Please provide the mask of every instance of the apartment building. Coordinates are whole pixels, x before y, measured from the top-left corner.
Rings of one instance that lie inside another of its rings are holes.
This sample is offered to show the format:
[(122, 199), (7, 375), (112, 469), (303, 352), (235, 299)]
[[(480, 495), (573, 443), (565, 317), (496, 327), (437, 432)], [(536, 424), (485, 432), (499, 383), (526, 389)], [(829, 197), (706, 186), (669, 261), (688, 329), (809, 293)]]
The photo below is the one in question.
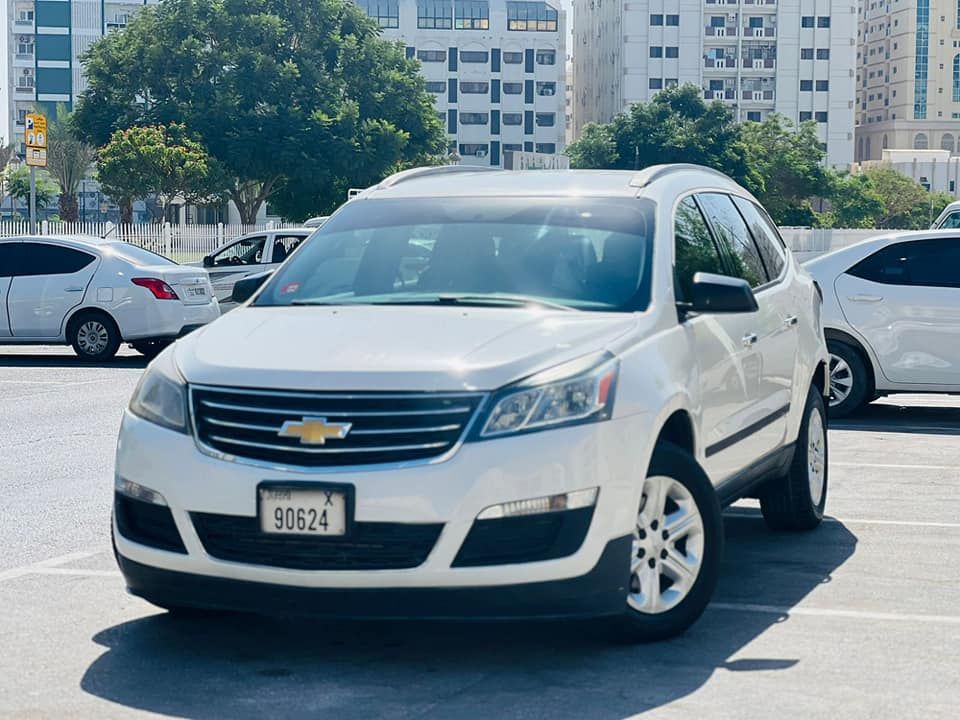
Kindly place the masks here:
[(950, 3), (939, 0), (862, 0), (859, 15), (858, 39), (856, 156), (858, 161), (882, 160), (884, 149), (947, 150), (954, 154), (960, 151), (960, 10), (956, 2)]
[(702, 87), (705, 99), (722, 101), (731, 107), (739, 121), (761, 121), (774, 111), (796, 122), (815, 121), (831, 167), (846, 167), (854, 160), (855, 76), (857, 9), (855, 0), (621, 0), (581, 0), (574, 4), (574, 95), (573, 112), (574, 137), (589, 122), (606, 122), (631, 104), (648, 101), (661, 89), (688, 82)]
[(504, 152), (519, 151), (553, 154), (562, 152), (565, 146), (565, 14), (555, 2), (516, 0), (356, 0), (381, 25), (385, 38), (403, 41), (408, 57), (419, 58), (428, 91), (434, 95), (438, 114), (446, 125), (452, 155), (459, 155), (463, 164), (502, 166)]
[(112, 0), (7, 0), (8, 34), (8, 129), (6, 136), (23, 155), (24, 116), (37, 105), (45, 106), (51, 114), (56, 105), (61, 103), (70, 108), (86, 87), (80, 58), (95, 41), (110, 31), (125, 26), (131, 16), (146, 4), (153, 4), (159, 0), (130, 0), (123, 2)]

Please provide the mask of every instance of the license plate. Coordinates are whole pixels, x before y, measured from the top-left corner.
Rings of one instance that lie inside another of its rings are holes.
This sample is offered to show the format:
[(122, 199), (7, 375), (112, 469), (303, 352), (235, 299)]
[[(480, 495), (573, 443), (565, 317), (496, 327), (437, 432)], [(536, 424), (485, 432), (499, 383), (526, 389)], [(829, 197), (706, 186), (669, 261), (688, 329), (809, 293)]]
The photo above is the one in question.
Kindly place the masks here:
[(206, 291), (204, 287), (191, 287), (187, 289), (187, 295), (194, 297), (202, 297), (206, 295)]
[(260, 488), (259, 493), (259, 512), (261, 531), (268, 534), (285, 534), (331, 536), (343, 536), (346, 532), (346, 510), (347, 506), (345, 493), (333, 490), (325, 490), (281, 488)]

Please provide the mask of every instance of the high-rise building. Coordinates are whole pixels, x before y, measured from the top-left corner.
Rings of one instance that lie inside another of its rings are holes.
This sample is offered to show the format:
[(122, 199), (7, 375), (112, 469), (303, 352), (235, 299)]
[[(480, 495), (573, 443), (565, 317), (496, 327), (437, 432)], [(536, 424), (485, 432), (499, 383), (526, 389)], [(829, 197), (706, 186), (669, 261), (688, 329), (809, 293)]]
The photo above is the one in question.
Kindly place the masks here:
[(622, 0), (574, 0), (574, 136), (578, 136), (586, 122), (606, 122), (633, 103), (649, 101), (661, 89), (690, 82), (702, 87), (705, 99), (722, 101), (731, 107), (739, 121), (760, 121), (775, 111), (796, 122), (815, 120), (830, 166), (845, 167), (853, 161), (856, 33), (856, 0)]
[(465, 164), (502, 166), (504, 151), (522, 151), (552, 154), (561, 152), (565, 146), (565, 13), (557, 5), (541, 0), (357, 0), (384, 29), (384, 37), (404, 42), (408, 57), (419, 58), (428, 91), (435, 96), (437, 111), (446, 126), (452, 152), (456, 152)]
[(114, 0), (8, 0), (8, 124), (6, 136), (20, 154), (24, 153), (24, 116), (39, 104), (52, 113), (57, 104), (64, 104), (69, 110), (86, 87), (80, 58), (96, 40), (113, 30), (125, 26), (131, 16), (139, 9), (158, 0), (129, 0), (125, 2)]
[(915, 0), (909, 3), (898, 0), (863, 0), (860, 7), (858, 39), (856, 157), (858, 161), (880, 160), (884, 149), (945, 149), (953, 153), (960, 151), (960, 13), (957, 3), (929, 0)]

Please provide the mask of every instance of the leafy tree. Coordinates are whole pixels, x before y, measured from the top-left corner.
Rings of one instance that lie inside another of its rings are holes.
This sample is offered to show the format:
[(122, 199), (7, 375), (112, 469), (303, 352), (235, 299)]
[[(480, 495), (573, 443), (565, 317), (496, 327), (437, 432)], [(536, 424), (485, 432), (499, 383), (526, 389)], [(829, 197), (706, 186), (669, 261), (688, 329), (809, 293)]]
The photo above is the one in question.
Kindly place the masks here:
[(204, 203), (225, 195), (226, 179), (219, 165), (212, 160), (201, 145), (189, 137), (183, 125), (172, 123), (168, 126), (145, 126), (116, 131), (109, 142), (100, 150), (97, 179), (106, 193), (112, 197), (125, 209), (130, 207), (133, 198), (155, 195), (164, 218), (172, 201), (178, 197), (192, 203)]
[(818, 225), (822, 227), (845, 228), (875, 228), (879, 219), (884, 212), (884, 204), (883, 199), (874, 187), (869, 177), (863, 174), (854, 175), (846, 173), (835, 173), (830, 176), (827, 196), (830, 209), (818, 216)]
[(610, 131), (610, 126), (591, 123), (584, 126), (582, 133), (579, 139), (567, 147), (566, 154), (570, 157), (571, 167), (581, 169), (600, 169), (613, 167), (617, 160), (617, 152), (616, 143)]
[(60, 218), (66, 222), (74, 222), (79, 219), (77, 195), (80, 185), (94, 158), (95, 149), (78, 138), (70, 125), (70, 114), (62, 104), (57, 106), (56, 116), (48, 126), (47, 169), (60, 186), (60, 192), (58, 206)]
[(327, 209), (343, 200), (347, 186), (371, 184), (395, 166), (418, 162), (444, 152), (444, 132), (415, 60), (406, 59), (402, 46), (381, 40), (378, 26), (351, 0), (169, 0), (143, 9), (125, 29), (112, 33), (93, 46), (84, 60), (89, 86), (76, 111), (76, 123), (84, 138), (99, 145), (106, 143), (117, 129), (182, 122), (223, 166), (231, 181), (230, 194), (245, 222), (252, 222), (265, 200), (288, 215), (299, 217)]
[(877, 219), (876, 227), (886, 229), (921, 229), (929, 226), (944, 205), (936, 206), (936, 198), (913, 179), (891, 168), (881, 167), (872, 167), (863, 172), (882, 200), (884, 209)]
[[(19, 200), (28, 206), (30, 197), (30, 168), (24, 165), (14, 166), (8, 165), (4, 172), (4, 183), (8, 193), (14, 201)], [(44, 170), (38, 170), (36, 176), (36, 205), (38, 209), (46, 207), (59, 192), (59, 187)]]

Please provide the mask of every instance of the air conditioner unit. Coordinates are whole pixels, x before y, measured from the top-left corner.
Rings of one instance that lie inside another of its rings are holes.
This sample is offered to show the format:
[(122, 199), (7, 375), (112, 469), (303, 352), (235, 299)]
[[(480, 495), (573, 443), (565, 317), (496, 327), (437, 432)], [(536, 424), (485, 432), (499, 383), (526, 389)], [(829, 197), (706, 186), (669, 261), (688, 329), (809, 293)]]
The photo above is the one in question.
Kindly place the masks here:
[(731, 13), (732, 14), (728, 14), (728, 20), (732, 22), (735, 22), (737, 18), (737, 14)]
[(726, 27), (716, 27), (715, 30), (715, 35), (718, 37), (725, 37), (726, 35)]
[(33, 36), (19, 36), (18, 41), (20, 43), (28, 44), (32, 44), (33, 42)]
[(33, 74), (33, 70), (31, 69), (24, 69), (22, 74), (24, 75), (22, 76), (32, 76)]
[(760, 59), (754, 59), (752, 65), (753, 69), (763, 69), (764, 67), (764, 60)]
[(764, 33), (764, 29), (762, 28), (753, 28), (753, 36), (756, 37), (763, 37)]
[(476, 157), (480, 159), (482, 159), (486, 157), (487, 153), (487, 151), (481, 148), (476, 151)]

